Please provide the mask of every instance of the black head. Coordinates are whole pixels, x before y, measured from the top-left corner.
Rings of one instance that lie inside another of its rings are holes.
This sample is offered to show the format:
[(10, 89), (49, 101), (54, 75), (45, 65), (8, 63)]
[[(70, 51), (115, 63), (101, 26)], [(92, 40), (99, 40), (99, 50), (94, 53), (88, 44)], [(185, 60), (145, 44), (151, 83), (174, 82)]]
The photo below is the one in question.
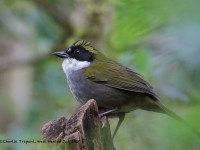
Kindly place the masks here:
[(91, 62), (95, 59), (95, 55), (97, 51), (91, 46), (90, 47), (90, 43), (85, 41), (86, 40), (79, 40), (77, 41), (65, 51), (58, 52), (52, 53), (55, 55), (61, 58), (73, 58), (80, 61), (86, 61)]

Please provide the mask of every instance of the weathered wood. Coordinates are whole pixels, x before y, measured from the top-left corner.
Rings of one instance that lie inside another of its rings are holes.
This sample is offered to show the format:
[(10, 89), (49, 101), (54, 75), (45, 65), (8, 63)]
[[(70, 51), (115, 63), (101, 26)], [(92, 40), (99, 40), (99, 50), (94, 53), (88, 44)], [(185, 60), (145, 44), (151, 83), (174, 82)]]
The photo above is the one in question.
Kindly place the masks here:
[(65, 149), (74, 150), (114, 150), (114, 148), (108, 120), (106, 117), (101, 118), (101, 121), (98, 114), (98, 109), (95, 100), (89, 100), (87, 103), (80, 107), (78, 111), (75, 114), (74, 113), (68, 121), (65, 117), (62, 117), (58, 120), (51, 121), (45, 124), (42, 129), (43, 135), (43, 140), (53, 141), (55, 142), (64, 144)]

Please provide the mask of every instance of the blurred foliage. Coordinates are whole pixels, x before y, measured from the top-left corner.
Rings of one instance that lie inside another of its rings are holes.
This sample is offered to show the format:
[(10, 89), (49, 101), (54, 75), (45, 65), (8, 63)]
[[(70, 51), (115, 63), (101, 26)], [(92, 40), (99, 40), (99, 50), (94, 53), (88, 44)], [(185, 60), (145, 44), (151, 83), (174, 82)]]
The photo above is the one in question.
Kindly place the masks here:
[[(87, 0), (80, 1), (60, 0), (56, 1), (48, 0), (23, 0), (19, 1), (3, 0), (0, 5), (0, 48), (0, 63), (7, 51), (15, 52), (12, 47), (7, 50), (1, 44), (6, 43), (11, 46), (15, 43), (20, 45), (19, 49), (24, 49), (23, 53), (17, 51), (14, 61), (5, 65), (0, 64), (0, 72), (6, 72), (20, 66), (27, 66), (31, 68), (33, 77), (30, 82), (31, 92), (28, 104), (24, 112), (23, 122), (16, 116), (17, 112), (8, 97), (1, 97), (1, 102), (5, 109), (15, 117), (0, 134), (0, 139), (16, 139), (37, 140), (41, 138), (41, 129), (43, 124), (50, 120), (57, 119), (62, 116), (70, 117), (79, 105), (73, 97), (66, 83), (66, 79), (61, 67), (61, 61), (51, 55), (51, 52), (64, 49), (78, 39), (83, 38), (91, 41), (94, 46), (110, 57), (127, 66), (136, 70), (154, 85), (162, 100), (170, 109), (175, 111), (192, 125), (198, 129), (200, 124), (200, 103), (199, 99), (200, 95), (199, 88), (200, 90), (200, 58), (200, 17), (199, 0), (176, 0), (172, 1), (164, 0), (160, 1), (154, 0), (127, 0), (121, 1), (107, 0), (103, 1)], [(146, 112), (138, 110), (133, 113), (128, 114), (117, 135), (114, 141), (117, 149), (126, 150), (130, 149), (149, 150), (165, 150), (169, 149), (180, 150), (195, 150), (200, 149), (200, 144), (196, 136), (183, 126), (172, 119), (160, 114)], [(46, 149), (44, 145), (32, 144), (0, 144), (0, 149), (6, 149), (11, 148), (15, 150), (30, 149)], [(112, 130), (116, 126), (117, 119), (111, 119)]]

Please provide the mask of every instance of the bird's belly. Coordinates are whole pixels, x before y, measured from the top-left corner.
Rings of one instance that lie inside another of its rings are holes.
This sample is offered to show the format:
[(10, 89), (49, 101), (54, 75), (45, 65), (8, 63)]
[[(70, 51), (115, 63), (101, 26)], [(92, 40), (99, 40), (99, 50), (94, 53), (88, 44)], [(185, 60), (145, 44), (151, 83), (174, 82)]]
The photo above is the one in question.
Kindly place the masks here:
[[(128, 98), (128, 95), (122, 93), (112, 88), (96, 83), (91, 82), (91, 81), (88, 80), (83, 82), (79, 80), (78, 85), (76, 82), (75, 84), (71, 83), (69, 85), (71, 91), (77, 100), (82, 103), (82, 104), (86, 102), (90, 99), (94, 99), (96, 100), (99, 107), (109, 107), (117, 105), (119, 105), (120, 102), (121, 104), (123, 100)], [(68, 83), (70, 82), (72, 81), (68, 81)]]
[(139, 108), (140, 103), (143, 101), (144, 97), (142, 94), (140, 94), (123, 90), (119, 90), (102, 84), (96, 83), (86, 79), (84, 79), (81, 77), (78, 78), (74, 76), (72, 78), (68, 78), (68, 83), (71, 91), (75, 97), (79, 102), (83, 104), (87, 102), (90, 99), (95, 99), (97, 103), (98, 107), (100, 107), (108, 109), (112, 109), (117, 107), (119, 110), (119, 112), (128, 112), (136, 109)]

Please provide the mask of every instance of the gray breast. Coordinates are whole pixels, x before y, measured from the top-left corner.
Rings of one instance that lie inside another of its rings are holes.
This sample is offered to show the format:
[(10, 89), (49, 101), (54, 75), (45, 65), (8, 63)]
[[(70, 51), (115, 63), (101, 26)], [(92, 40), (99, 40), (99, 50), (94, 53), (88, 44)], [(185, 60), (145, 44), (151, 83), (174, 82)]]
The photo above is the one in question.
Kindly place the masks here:
[[(84, 78), (82, 70), (77, 70), (79, 71), (74, 71), (73, 73), (69, 74), (67, 78), (70, 89), (73, 94), (78, 101), (83, 104), (89, 100), (90, 99), (94, 99), (97, 101), (97, 105), (100, 107), (111, 109), (116, 107), (120, 108), (122, 105), (126, 111), (130, 111), (138, 108), (138, 105), (144, 97), (137, 93), (130, 92), (128, 91), (124, 91), (112, 88), (109, 87), (102, 84), (96, 83)], [(133, 99), (134, 97), (134, 100), (130, 100)]]

